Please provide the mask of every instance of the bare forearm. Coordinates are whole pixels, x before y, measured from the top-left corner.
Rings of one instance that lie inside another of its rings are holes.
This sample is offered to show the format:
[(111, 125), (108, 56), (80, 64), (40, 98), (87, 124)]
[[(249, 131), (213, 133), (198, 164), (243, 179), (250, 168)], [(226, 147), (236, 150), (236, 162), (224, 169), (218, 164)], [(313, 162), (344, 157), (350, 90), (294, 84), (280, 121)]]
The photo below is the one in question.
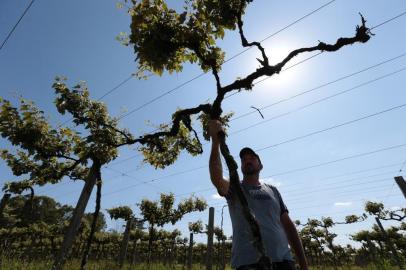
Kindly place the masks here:
[(210, 157), (209, 163), (210, 177), (212, 182), (217, 189), (218, 193), (223, 196), (227, 195), (229, 187), (229, 182), (224, 179), (222, 165), (220, 155), (220, 142), (217, 135), (221, 132), (224, 132), (221, 125), (221, 122), (217, 120), (210, 120), (209, 125), (209, 130), (212, 143), (212, 147)]
[(223, 172), (222, 165), (220, 157), (219, 142), (215, 140), (212, 140), (212, 146), (209, 163), (209, 167), (211, 180), (216, 187), (218, 186), (218, 181), (223, 178)]
[(307, 262), (302, 243), (295, 227), (292, 222), (292, 224), (287, 229), (286, 227), (286, 232), (288, 239), (289, 243), (295, 254), (298, 260), (301, 270), (307, 270), (308, 268)]

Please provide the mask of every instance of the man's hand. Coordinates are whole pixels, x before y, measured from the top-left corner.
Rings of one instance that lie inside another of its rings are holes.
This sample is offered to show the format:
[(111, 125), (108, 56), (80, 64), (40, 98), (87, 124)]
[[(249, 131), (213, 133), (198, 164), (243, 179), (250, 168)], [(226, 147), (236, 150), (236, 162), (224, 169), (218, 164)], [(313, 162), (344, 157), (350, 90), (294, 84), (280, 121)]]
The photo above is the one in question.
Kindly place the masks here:
[(224, 132), (224, 130), (222, 124), (219, 120), (210, 120), (209, 123), (209, 134), (213, 141), (218, 141), (218, 135), (220, 132)]

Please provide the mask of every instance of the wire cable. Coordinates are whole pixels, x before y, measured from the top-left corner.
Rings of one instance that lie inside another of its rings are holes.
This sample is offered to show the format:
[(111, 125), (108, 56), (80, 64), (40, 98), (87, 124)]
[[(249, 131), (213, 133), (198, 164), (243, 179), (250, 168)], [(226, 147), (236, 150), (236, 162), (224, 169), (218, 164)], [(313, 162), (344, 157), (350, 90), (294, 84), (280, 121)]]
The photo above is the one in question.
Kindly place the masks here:
[(388, 109), (364, 116), (356, 119), (338, 124), (324, 129), (313, 132), (287, 140), (271, 145), (254, 150), (259, 152), (264, 150), (278, 146), (284, 144), (296, 141), (305, 138), (318, 134), (334, 129), (361, 121), (379, 115), (398, 109), (406, 107), (406, 103), (396, 106), (392, 107)]
[[(318, 86), (299, 93), (289, 97), (267, 105), (259, 108), (260, 110), (264, 110), (276, 105), (289, 101), (303, 95), (314, 91), (335, 83), (354, 76), (387, 63), (391, 62), (406, 56), (406, 53), (403, 53), (392, 58), (387, 59), (378, 63), (357, 71), (338, 78)], [(231, 133), (228, 135), (233, 135), (235, 134), (253, 127), (276, 119), (301, 110), (311, 106), (315, 104), (356, 89), (369, 84), (380, 80), (394, 75), (398, 73), (406, 70), (406, 68), (402, 68), (393, 72), (380, 76), (345, 90), (303, 106), (289, 112), (278, 115), (271, 118), (255, 124), (249, 126)], [(113, 162), (110, 166), (120, 164), (132, 159), (143, 156), (139, 153), (138, 153), (125, 159)], [(239, 119), (250, 115), (256, 112), (252, 111), (243, 114), (237, 117), (232, 118), (231, 121)]]
[(385, 78), (389, 77), (406, 70), (406, 68), (402, 68), (402, 69), (396, 71), (374, 79), (368, 81), (357, 85), (348, 89), (339, 92), (334, 94), (317, 100), (308, 104), (299, 107), (293, 110), (274, 116), (266, 120), (261, 121), (243, 128), (236, 131), (230, 133), (230, 136), (234, 135), (252, 128), (269, 122), (280, 118), (305, 109), (319, 103), (323, 102), (332, 98), (349, 92), (354, 90)]
[[(351, 159), (365, 156), (374, 154), (399, 148), (404, 147), (406, 146), (406, 142), (405, 144), (396, 145), (384, 148), (379, 149), (358, 154), (349, 156), (342, 158), (330, 161), (319, 163), (312, 165), (283, 172), (263, 177), (265, 178), (269, 178), (277, 176), (289, 174), (310, 169), (319, 167), (339, 162)], [(103, 194), (104, 197), (125, 190), (136, 187), (143, 184), (132, 184), (134, 185), (129, 185), (125, 187), (109, 192)], [(194, 170), (187, 170), (189, 171), (185, 171), (178, 173), (174, 174), (163, 177), (147, 180), (144, 182), (153, 182), (164, 178), (189, 172)], [(199, 167), (199, 169), (208, 167), (206, 166), (201, 166), (203, 167)]]
[(395, 16), (388, 19), (383, 22), (376, 25), (370, 28), (370, 30), (376, 29), (377, 28), (394, 20), (405, 15), (406, 15), (406, 11), (403, 11), (403, 12)]
[[(338, 175), (328, 177), (324, 177), (320, 179), (316, 180), (316, 182), (319, 181), (324, 183), (325, 182), (330, 180), (339, 178), (345, 176), (350, 176), (356, 174), (373, 171), (386, 168), (393, 167), (400, 165), (400, 163), (396, 163), (394, 164), (384, 165), (382, 166), (370, 168), (346, 173)], [(189, 192), (185, 193), (175, 194), (175, 197), (181, 197), (195, 194), (202, 193), (208, 191), (214, 191), (217, 189), (213, 187), (209, 187), (211, 188), (207, 188), (196, 190)], [(345, 182), (357, 180), (366, 179), (373, 177), (388, 174), (390, 173), (393, 174), (391, 170), (390, 172), (381, 173), (367, 176), (348, 179), (344, 180), (340, 180), (340, 183)], [(283, 189), (284, 188), (292, 186), (297, 186), (298, 182), (290, 185), (283, 185)], [(128, 175), (129, 178), (133, 177), (130, 175)], [(299, 190), (303, 191), (303, 188)], [(335, 183), (330, 183), (333, 184)], [(292, 190), (295, 191), (297, 190)]]
[[(395, 180), (392, 184), (391, 188), (383, 201), (384, 206), (387, 199), (391, 194), (395, 185)], [(406, 159), (402, 164), (398, 172), (401, 173), (403, 168), (406, 164)]]
[(0, 46), (0, 51), (2, 50), (6, 43), (9, 39), (19, 24), (23, 18), (27, 13), (35, 1), (36, 0), (31, 0), (29, 4), (24, 11), (20, 17), (17, 22), (10, 31)]
[[(259, 108), (261, 111), (263, 110), (282, 103), (289, 101), (298, 97), (314, 91), (325, 87), (343, 80), (354, 76), (360, 74), (364, 72), (380, 66), (387, 63), (394, 61), (403, 57), (406, 56), (406, 52), (396, 56), (392, 58), (387, 59), (378, 63), (352, 73), (345, 75), (333, 80), (328, 82), (312, 88), (301, 92), (292, 96), (277, 101), (267, 105)], [(236, 120), (252, 114), (256, 112), (252, 111), (251, 111), (246, 113), (245, 113), (237, 117), (233, 117), (230, 121)], [(268, 77), (267, 77), (256, 83), (257, 84), (262, 82), (270, 78)], [(389, 76), (393, 74), (388, 74), (384, 76)], [(381, 78), (376, 78), (377, 81)], [(400, 71), (398, 72), (402, 71), (404, 70), (398, 70)]]
[[(327, 184), (323, 184), (319, 185), (324, 188), (319, 190), (316, 192), (332, 189), (329, 187), (336, 188), (341, 188), (349, 186), (353, 186), (353, 184), (347, 185), (339, 185), (336, 187), (332, 187), (335, 185), (348, 182), (352, 182), (358, 180), (370, 179), (370, 178), (378, 176), (390, 174), (387, 172), (383, 173), (368, 176), (359, 178), (354, 178), (343, 180), (342, 180), (338, 183), (336, 182)], [(304, 190), (303, 188), (299, 189), (290, 189), (286, 190), (284, 189), (288, 186), (284, 185), (283, 184), (282, 188), (278, 188), (284, 195), (284, 199), (287, 194), (291, 196), (292, 196), (292, 192), (295, 198), (297, 197), (296, 192), (309, 194), (308, 193), (305, 188)], [(196, 190), (192, 192), (183, 193), (179, 194), (175, 194), (175, 197), (179, 198), (180, 197), (188, 196), (194, 194), (203, 193), (209, 191), (216, 191), (216, 188), (212, 187), (208, 188), (202, 189)], [(354, 185), (361, 184), (379, 182), (383, 180), (387, 180), (389, 178), (384, 178), (386, 179), (383, 179), (360, 182)], [(323, 182), (327, 180), (327, 178), (322, 178), (324, 179), (319, 179), (315, 182), (320, 182), (325, 183)], [(389, 173), (393, 174), (393, 170)], [(312, 194), (313, 190), (309, 192)], [(327, 187), (329, 189), (323, 189)], [(289, 186), (293, 186), (295, 185), (291, 185)], [(289, 201), (293, 201), (291, 200), (289, 199)]]
[(304, 167), (294, 169), (274, 174), (265, 177), (265, 178), (269, 178), (277, 176), (284, 175), (315, 168), (347, 160), (351, 159), (370, 155), (382, 152), (400, 148), (406, 146), (406, 143), (403, 144), (395, 145), (388, 147), (382, 148), (375, 150), (362, 153), (330, 161), (319, 163), (312, 165)]
[[(406, 107), (406, 103), (400, 105), (389, 108), (385, 110), (381, 111), (368, 115), (349, 121), (342, 123), (320, 130), (316, 131), (300, 136), (271, 145), (254, 150), (258, 152), (284, 144), (289, 143), (305, 138), (321, 133), (340, 127), (358, 122), (366, 119), (386, 113), (398, 109)], [(111, 192), (102, 195), (105, 196), (107, 194), (119, 192), (128, 188), (133, 187), (139, 186), (139, 185), (156, 181), (169, 177), (178, 175), (194, 171), (198, 169), (207, 168), (207, 165), (199, 166), (199, 167), (180, 172), (165, 176), (156, 178), (149, 180), (147, 180), (142, 183), (137, 184), (128, 186), (124, 188)], [(264, 178), (268, 178), (283, 174), (276, 174)], [(333, 163), (338, 161), (329, 161)], [(294, 169), (297, 170), (304, 170), (302, 169)], [(316, 166), (321, 166), (320, 164)], [(282, 173), (285, 174), (287, 173)]]
[[(406, 107), (406, 103), (396, 106), (371, 114), (355, 119), (338, 124), (321, 130), (316, 131), (287, 140), (274, 144), (257, 149), (255, 151), (259, 152), (264, 150), (285, 144), (289, 143), (305, 138), (318, 134), (344, 126), (351, 124), (373, 117), (392, 111), (398, 109)], [(205, 166), (201, 166), (176, 173), (144, 181), (135, 185), (131, 185), (121, 189), (103, 194), (104, 197), (108, 194), (113, 194), (121, 191), (131, 187), (135, 187), (140, 185), (149, 183), (157, 181), (166, 178), (183, 174), (207, 167), (207, 165), (203, 165)], [(278, 175), (282, 174), (275, 174), (277, 175), (272, 175), (264, 178), (269, 178)], [(127, 175), (129, 178), (133, 176)], [(294, 169), (297, 170), (302, 170), (300, 169)]]

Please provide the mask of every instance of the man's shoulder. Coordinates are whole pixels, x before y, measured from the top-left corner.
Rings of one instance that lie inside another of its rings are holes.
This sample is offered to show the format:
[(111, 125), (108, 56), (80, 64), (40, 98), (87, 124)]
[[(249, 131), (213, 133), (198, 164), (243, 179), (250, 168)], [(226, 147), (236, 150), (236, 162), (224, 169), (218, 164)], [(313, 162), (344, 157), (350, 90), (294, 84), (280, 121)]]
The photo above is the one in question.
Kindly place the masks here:
[(273, 191), (276, 190), (277, 191), (278, 190), (277, 187), (271, 184), (267, 183), (262, 183), (262, 185), (267, 187), (273, 190)]

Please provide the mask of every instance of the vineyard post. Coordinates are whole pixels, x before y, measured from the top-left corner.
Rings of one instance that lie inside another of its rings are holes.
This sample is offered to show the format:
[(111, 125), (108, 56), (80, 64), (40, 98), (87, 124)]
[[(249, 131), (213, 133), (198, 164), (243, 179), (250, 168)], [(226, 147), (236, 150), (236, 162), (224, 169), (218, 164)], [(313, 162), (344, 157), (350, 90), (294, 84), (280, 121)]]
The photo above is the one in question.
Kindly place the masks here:
[(382, 234), (387, 244), (391, 251), (393, 256), (397, 263), (400, 269), (403, 270), (403, 265), (401, 261), (395, 248), (386, 232), (381, 223), (379, 218), (377, 217), (375, 217), (375, 219)]
[(210, 207), (209, 210), (208, 232), (207, 230), (208, 237), (207, 244), (206, 263), (206, 270), (211, 270), (212, 268), (213, 248), (213, 244), (214, 224), (214, 207)]
[(136, 263), (137, 259), (137, 240), (136, 238), (133, 242), (133, 250), (131, 260), (131, 265), (134, 265)]
[(369, 235), (367, 235), (366, 238), (368, 246), (369, 250), (370, 248), (371, 253), (370, 253), (372, 260), (376, 266), (378, 268), (376, 269), (382, 270), (383, 268), (382, 261), (379, 261), (377, 258), (377, 254), (378, 256), (375, 245), (371, 242)]
[(187, 269), (190, 270), (192, 269), (192, 265), (193, 249), (193, 234), (191, 231), (190, 235), (188, 255)]
[(221, 264), (220, 270), (225, 270), (226, 263), (225, 258), (225, 241), (224, 237), (221, 241), (221, 252), (220, 256)]
[(131, 216), (127, 221), (123, 238), (123, 240), (121, 243), (119, 258), (118, 263), (120, 268), (122, 268), (126, 257), (128, 245), (133, 218)]
[(406, 198), (406, 182), (402, 176), (397, 176), (396, 175), (395, 180), (402, 192), (405, 198)]

